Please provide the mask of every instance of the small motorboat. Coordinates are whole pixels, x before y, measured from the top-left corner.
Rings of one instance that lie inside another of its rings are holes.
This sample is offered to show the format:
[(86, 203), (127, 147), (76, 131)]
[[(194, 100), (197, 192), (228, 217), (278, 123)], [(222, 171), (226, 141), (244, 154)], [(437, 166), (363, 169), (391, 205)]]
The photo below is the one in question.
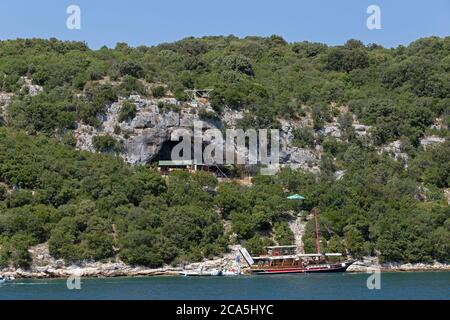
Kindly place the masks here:
[(237, 270), (226, 270), (222, 272), (222, 275), (225, 276), (235, 276), (242, 275), (242, 272)]
[(217, 269), (203, 270), (203, 268), (198, 269), (200, 270), (194, 271), (196, 270), (190, 271), (181, 271), (179, 274), (183, 276), (191, 276), (189, 277), (198, 276), (220, 276), (222, 275), (222, 271)]
[(12, 276), (8, 276), (4, 277), (0, 275), (0, 284), (2, 284), (6, 282), (10, 282), (16, 279)]

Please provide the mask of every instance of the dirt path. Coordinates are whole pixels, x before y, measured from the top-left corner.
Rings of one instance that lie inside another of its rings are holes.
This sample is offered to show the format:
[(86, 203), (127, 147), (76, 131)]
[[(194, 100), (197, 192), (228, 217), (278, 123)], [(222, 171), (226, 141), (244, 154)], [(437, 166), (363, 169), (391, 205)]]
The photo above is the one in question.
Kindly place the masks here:
[(289, 222), (289, 226), (294, 234), (295, 239), (295, 243), (300, 253), (304, 253), (304, 246), (302, 238), (305, 233), (306, 229), (306, 225), (307, 221), (304, 219), (299, 218), (301, 217), (295, 217), (297, 218)]

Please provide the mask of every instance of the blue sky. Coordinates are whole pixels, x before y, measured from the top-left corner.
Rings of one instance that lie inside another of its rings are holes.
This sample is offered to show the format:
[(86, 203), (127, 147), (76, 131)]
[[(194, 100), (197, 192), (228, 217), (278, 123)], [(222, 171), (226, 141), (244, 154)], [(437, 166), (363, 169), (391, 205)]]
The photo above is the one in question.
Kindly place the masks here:
[[(117, 42), (126, 42), (133, 46), (142, 45), (150, 45), (178, 40), (188, 36), (223, 35), (233, 34), (241, 37), (249, 35), (267, 36), (273, 34), (281, 35), (290, 42), (304, 40), (322, 42), (329, 44), (341, 44), (350, 38), (360, 39), (365, 43), (377, 43), (387, 47), (410, 43), (418, 38), (433, 35), (448, 36), (450, 29), (450, 0), (430, 0), (426, 1), (410, 0), (311, 0), (307, 1), (293, 0), (188, 0), (130, 0), (124, 1), (114, 0), (34, 0), (0, 0), (0, 39), (30, 38), (34, 37), (47, 38), (54, 37), (65, 40), (85, 40), (91, 48), (100, 48), (103, 44), (113, 48)], [(66, 28), (67, 8), (71, 3), (81, 7), (81, 30), (70, 30)], [(375, 4), (381, 8), (381, 30), (370, 30), (366, 28), (367, 6)]]

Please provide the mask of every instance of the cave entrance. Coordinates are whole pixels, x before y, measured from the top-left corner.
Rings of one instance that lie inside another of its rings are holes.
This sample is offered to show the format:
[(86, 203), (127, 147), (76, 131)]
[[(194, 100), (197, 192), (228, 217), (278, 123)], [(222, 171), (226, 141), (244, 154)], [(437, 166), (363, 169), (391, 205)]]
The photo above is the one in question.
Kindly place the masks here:
[[(172, 160), (171, 154), (173, 149), (179, 142), (180, 141), (175, 141), (167, 140), (165, 141), (164, 141), (159, 151), (153, 158), (151, 162), (153, 163), (157, 163), (161, 161), (167, 161)], [(191, 150), (191, 154), (193, 154), (193, 150)], [(180, 154), (181, 157), (184, 154)]]
[[(209, 172), (220, 178), (227, 178), (234, 174), (233, 166), (229, 165), (216, 164), (212, 165), (206, 165), (201, 163), (197, 163), (194, 159), (193, 141), (191, 144), (191, 159), (187, 160), (172, 160), (171, 154), (173, 149), (180, 141), (174, 141), (168, 140), (164, 141), (159, 151), (151, 161), (151, 163), (156, 163), (161, 174), (166, 175), (173, 171), (181, 170), (190, 172), (203, 171)], [(208, 144), (203, 142), (202, 149), (202, 153)], [(181, 152), (180, 157), (184, 156)]]

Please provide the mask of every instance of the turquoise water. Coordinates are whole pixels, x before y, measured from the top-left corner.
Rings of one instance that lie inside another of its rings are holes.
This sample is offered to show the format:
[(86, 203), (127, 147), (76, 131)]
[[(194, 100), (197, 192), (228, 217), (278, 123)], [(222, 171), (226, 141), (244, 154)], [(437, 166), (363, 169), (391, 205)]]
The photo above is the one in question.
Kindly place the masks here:
[(67, 290), (66, 280), (59, 279), (49, 280), (16, 280), (12, 283), (3, 284), (0, 288), (0, 299), (184, 299), (318, 299), (450, 299), (450, 272), (415, 272), (413, 273), (381, 273), (381, 289), (368, 290), (366, 283), (369, 274), (359, 273), (288, 275), (190, 278), (186, 277), (160, 277), (88, 279), (82, 277), (80, 290)]

